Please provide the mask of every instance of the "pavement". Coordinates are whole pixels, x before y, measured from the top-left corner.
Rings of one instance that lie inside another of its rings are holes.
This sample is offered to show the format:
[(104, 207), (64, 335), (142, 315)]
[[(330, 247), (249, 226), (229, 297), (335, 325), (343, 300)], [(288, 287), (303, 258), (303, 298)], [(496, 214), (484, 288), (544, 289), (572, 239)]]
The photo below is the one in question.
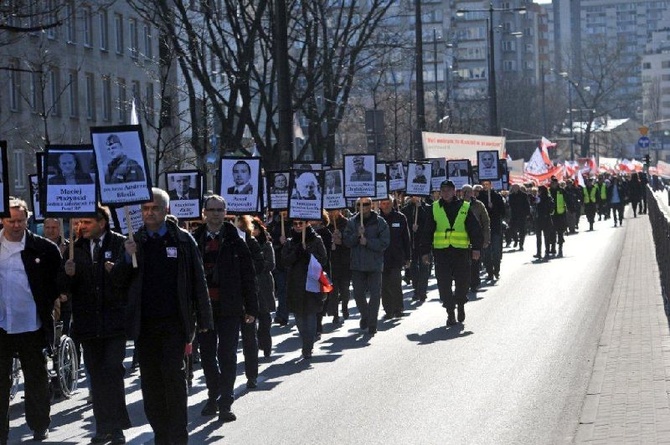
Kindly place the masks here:
[[(597, 350), (592, 374), (585, 398), (574, 443), (605, 444), (670, 444), (670, 399), (667, 394), (670, 389), (670, 331), (668, 319), (665, 313), (658, 268), (649, 218), (645, 214), (633, 219), (631, 210), (628, 206), (624, 220), (625, 240), (605, 324)], [(665, 194), (658, 194), (657, 198), (665, 206)]]

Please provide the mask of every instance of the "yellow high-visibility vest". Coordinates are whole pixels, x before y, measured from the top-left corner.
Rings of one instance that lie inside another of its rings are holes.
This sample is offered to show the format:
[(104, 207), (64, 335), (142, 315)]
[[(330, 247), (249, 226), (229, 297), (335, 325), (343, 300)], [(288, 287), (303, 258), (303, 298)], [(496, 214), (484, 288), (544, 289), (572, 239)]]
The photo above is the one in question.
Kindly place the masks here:
[(597, 187), (593, 186), (590, 191), (585, 186), (583, 191), (584, 195), (584, 204), (596, 203), (597, 197)]
[(556, 214), (560, 215), (566, 212), (566, 208), (563, 192), (559, 189), (556, 194)]
[(470, 203), (464, 201), (461, 206), (455, 219), (453, 227), (451, 225), (445, 211), (440, 207), (439, 201), (433, 202), (433, 216), (436, 223), (436, 229), (434, 233), (433, 249), (444, 249), (451, 246), (456, 248), (465, 249), (469, 248), (470, 244), (470, 240), (465, 225), (466, 218), (470, 207)]

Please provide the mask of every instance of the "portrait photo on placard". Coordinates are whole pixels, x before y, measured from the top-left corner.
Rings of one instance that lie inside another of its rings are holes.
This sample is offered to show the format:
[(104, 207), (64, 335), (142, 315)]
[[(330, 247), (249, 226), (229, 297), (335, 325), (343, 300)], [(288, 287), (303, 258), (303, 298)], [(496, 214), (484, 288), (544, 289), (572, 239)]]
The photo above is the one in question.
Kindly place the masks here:
[(3, 217), (7, 217), (10, 215), (9, 208), (9, 194), (8, 163), (8, 149), (6, 141), (0, 141), (0, 216)]
[(387, 173), (389, 184), (389, 192), (398, 191), (402, 191), (406, 189), (405, 172), (402, 161), (395, 161), (388, 164), (388, 173)]
[(290, 191), (289, 187), (291, 172), (287, 171), (267, 171), (266, 175), (268, 179), (269, 195), (268, 207), (272, 210), (284, 210), (288, 209), (288, 203)]
[(41, 189), (39, 181), (39, 176), (36, 174), (28, 176), (31, 195), (30, 198), (30, 202), (35, 222), (42, 222), (44, 219), (44, 215), (42, 210), (42, 206), (40, 198)]
[(431, 166), (431, 186), (432, 190), (439, 190), (442, 182), (447, 179), (446, 166), (446, 162), (445, 158), (433, 158), (429, 159)]
[(461, 159), (457, 160), (447, 160), (447, 167), (448, 179), (452, 181), (458, 190), (464, 185), (471, 183), (470, 172), (471, 172), (470, 163), (469, 159)]
[(201, 205), (202, 189), (202, 174), (197, 170), (179, 170), (181, 171), (167, 172), (165, 175), (165, 182), (167, 185), (167, 190), (170, 200), (170, 213), (182, 220), (200, 219), (202, 209)]
[(364, 154), (346, 154), (344, 157), (344, 178), (345, 196), (349, 198), (362, 197), (374, 197), (376, 193), (375, 168), (376, 170), (376, 155)]
[(93, 216), (96, 214), (97, 202), (97, 185), (95, 181), (95, 169), (94, 154), (92, 146), (76, 146), (52, 145), (46, 147), (46, 205), (43, 209), (44, 216), (61, 218)]
[(291, 195), (289, 201), (289, 218), (303, 220), (320, 220), (322, 216), (323, 201), (322, 182), (323, 171), (307, 170), (294, 170), (292, 176), (291, 191)]
[(261, 163), (260, 158), (225, 157), (221, 159), (219, 173), (220, 194), (226, 200), (228, 213), (233, 214), (255, 213), (258, 208), (258, 204), (260, 193)]
[(389, 193), (388, 189), (387, 170), (385, 163), (376, 163), (376, 172), (375, 176), (376, 182), (376, 193), (374, 199), (377, 200), (383, 200), (388, 199), (388, 195)]
[(431, 180), (431, 173), (432, 173), (429, 162), (411, 162), (408, 164), (407, 185), (406, 191), (408, 195), (423, 196), (429, 196), (430, 194), (432, 185)]
[(346, 201), (344, 195), (343, 184), (343, 169), (331, 169), (324, 172), (325, 179), (324, 190), (324, 209), (329, 210), (346, 208)]
[(498, 150), (488, 150), (486, 151), (477, 151), (478, 169), (477, 167), (479, 181), (486, 180), (496, 180), (500, 178), (500, 175), (498, 159)]
[(101, 201), (103, 205), (116, 205), (139, 204), (153, 200), (151, 190), (152, 186), (141, 127), (137, 125), (126, 125), (128, 126), (104, 127), (91, 127), (91, 136), (95, 155)]

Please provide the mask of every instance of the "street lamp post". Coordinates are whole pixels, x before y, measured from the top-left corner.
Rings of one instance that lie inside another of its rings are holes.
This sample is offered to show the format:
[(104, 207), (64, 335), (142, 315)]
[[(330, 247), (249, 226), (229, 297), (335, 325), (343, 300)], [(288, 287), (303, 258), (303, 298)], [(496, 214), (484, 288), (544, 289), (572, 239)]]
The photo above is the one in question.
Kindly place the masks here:
[(527, 11), (527, 7), (503, 8), (494, 8), (493, 1), (490, 1), (488, 9), (458, 9), (455, 13), (459, 16), (471, 12), (488, 12), (487, 26), (488, 34), (488, 42), (487, 42), (489, 57), (489, 75), (488, 79), (489, 111), (489, 134), (492, 136), (498, 136), (500, 132), (498, 125), (497, 92), (495, 68), (495, 53), (493, 16), (494, 12), (517, 12), (524, 15)]

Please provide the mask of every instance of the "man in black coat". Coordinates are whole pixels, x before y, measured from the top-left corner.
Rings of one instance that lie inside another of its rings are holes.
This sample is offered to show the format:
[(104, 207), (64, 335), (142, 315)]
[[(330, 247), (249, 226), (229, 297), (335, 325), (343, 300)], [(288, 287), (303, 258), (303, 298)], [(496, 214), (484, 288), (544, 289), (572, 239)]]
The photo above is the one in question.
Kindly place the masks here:
[[(138, 354), (141, 377), (141, 384), (145, 413), (155, 435), (155, 445), (182, 445), (188, 443), (187, 376), (184, 359), (187, 345), (194, 340), (196, 324), (201, 332), (213, 328), (212, 317), (202, 260), (196, 244), (191, 235), (166, 218), (169, 211), (169, 198), (166, 192), (157, 188), (152, 188), (153, 201), (141, 205), (143, 225), (135, 234), (124, 242), (124, 247), (112, 270), (112, 281), (122, 289), (127, 298), (127, 314), (126, 327), (128, 336), (135, 341)], [(132, 255), (136, 255), (138, 268), (133, 267)]]
[(211, 195), (205, 201), (203, 208), (204, 224), (195, 231), (194, 235), (204, 262), (208, 291), (214, 318), (214, 330), (199, 334), (198, 338), (201, 350), (201, 361), (208, 391), (208, 398), (201, 412), (203, 416), (216, 415), (218, 410), (219, 422), (229, 422), (237, 420), (231, 409), (234, 399), (234, 388), (237, 369), (237, 351), (242, 323), (254, 323), (258, 313), (258, 301), (255, 280), (255, 268), (249, 248), (245, 242), (238, 234), (237, 228), (229, 222), (224, 222), (226, 211), (226, 202), (221, 196)]
[[(410, 232), (411, 246), (411, 261), (410, 268), (408, 269), (414, 291), (413, 300), (422, 302), (426, 300), (427, 288), (432, 266), (432, 258), (426, 264), (418, 253), (419, 237), (419, 232), (431, 217), (432, 207), (423, 202), (422, 198), (418, 196), (412, 196), (407, 205), (402, 208), (402, 212), (406, 218)], [(406, 281), (408, 276), (406, 272)]]
[(124, 376), (126, 371), (123, 365), (126, 344), (125, 325), (125, 299), (111, 281), (110, 273), (117, 255), (123, 249), (124, 237), (109, 230), (110, 213), (106, 207), (97, 207), (96, 218), (79, 218), (79, 227), (82, 237), (75, 242), (72, 259), (66, 251), (64, 266), (59, 276), (59, 286), (62, 294), (70, 294), (73, 317), (78, 321), (73, 327), (72, 337), (83, 344), (83, 353), (90, 380), (90, 389), (93, 400), (93, 411), (96, 423), (96, 433), (91, 443), (125, 444), (123, 430), (131, 427), (125, 400)]
[(502, 259), (503, 227), (502, 223), (506, 212), (504, 201), (501, 195), (493, 189), (490, 181), (486, 180), (482, 182), (483, 190), (477, 194), (477, 199), (484, 203), (490, 218), (490, 224), (491, 236), (490, 245), (483, 251), (483, 263), (487, 272), (487, 280), (492, 281), (499, 279), (501, 261)]
[(384, 253), (384, 267), (382, 275), (382, 303), (385, 313), (384, 319), (398, 318), (402, 316), (404, 311), (402, 288), (402, 269), (410, 266), (411, 248), (409, 231), (406, 216), (393, 208), (393, 197), (388, 196), (388, 198), (380, 202), (380, 216), (386, 221), (390, 231), (390, 244), (391, 248), (387, 248)]
[(2, 218), (3, 228), (0, 233), (0, 444), (6, 445), (9, 431), (9, 398), (11, 382), (10, 376), (14, 355), (18, 354), (25, 382), (25, 409), (27, 426), (34, 432), (33, 439), (39, 441), (47, 439), (50, 420), (50, 401), (48, 372), (43, 350), (53, 344), (54, 327), (51, 314), (58, 295), (57, 277), (61, 261), (60, 251), (54, 243), (27, 230), (28, 211), (27, 204), (23, 200), (12, 198), (9, 202), (9, 217)]

